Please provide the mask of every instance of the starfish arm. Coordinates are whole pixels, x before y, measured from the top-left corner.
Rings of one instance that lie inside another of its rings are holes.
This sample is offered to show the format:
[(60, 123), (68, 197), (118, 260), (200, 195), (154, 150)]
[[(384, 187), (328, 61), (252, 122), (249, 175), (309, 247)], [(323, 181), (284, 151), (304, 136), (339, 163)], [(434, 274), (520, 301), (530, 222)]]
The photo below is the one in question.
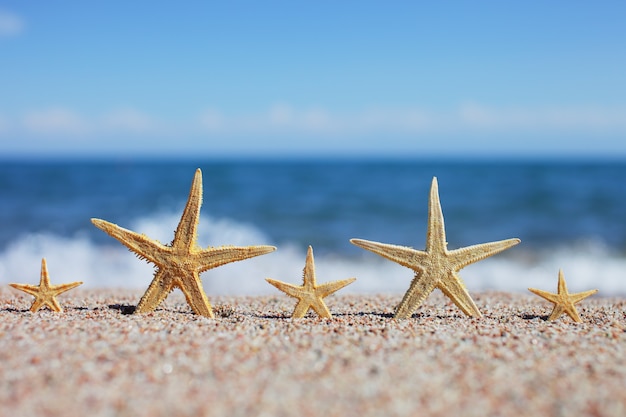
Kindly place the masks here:
[(194, 176), (186, 205), (174, 235), (172, 246), (182, 248), (190, 248), (194, 247), (196, 243), (198, 222), (199, 222), (200, 208), (202, 204), (202, 174), (200, 169), (197, 169)]
[(447, 243), (446, 240), (445, 225), (438, 190), (438, 185), (437, 178), (433, 177), (429, 198), (428, 211), (428, 222), (426, 244), (426, 252), (445, 252)]
[(242, 260), (273, 252), (277, 248), (273, 246), (260, 245), (258, 246), (237, 247), (229, 246), (225, 246), (203, 250), (193, 255), (195, 260), (199, 266), (199, 272), (203, 272), (216, 267), (233, 262)]
[(292, 297), (301, 298), (303, 290), (302, 286), (298, 286), (269, 278), (266, 278), (266, 281), (281, 291)]
[(332, 315), (324, 301), (320, 298), (318, 298), (315, 302), (311, 303), (311, 308), (317, 313), (319, 317), (331, 319)]
[(557, 292), (559, 294), (568, 294), (568, 291), (566, 282), (564, 276), (563, 272), (560, 268), (558, 275), (558, 279)]
[(40, 309), (46, 304), (44, 299), (41, 297), (36, 297), (36, 298), (30, 308), (30, 311), (34, 313), (38, 311)]
[(545, 299), (550, 302), (555, 303), (555, 304), (559, 302), (559, 299), (558, 294), (554, 294), (549, 292), (537, 289), (532, 288), (528, 288), (528, 290), (537, 295)]
[(165, 270), (158, 270), (155, 275), (150, 285), (140, 300), (134, 313), (147, 313), (155, 310), (160, 303), (164, 300), (174, 287), (174, 277)]
[(54, 297), (52, 297), (44, 303), (52, 310), (56, 312), (62, 312), (63, 310), (57, 299)]
[(187, 302), (195, 313), (207, 317), (214, 318), (213, 312), (209, 301), (202, 287), (202, 283), (197, 273), (194, 273), (194, 279), (185, 281), (180, 283), (179, 287), (186, 297)]
[(438, 286), (445, 295), (453, 301), (455, 305), (467, 315), (473, 317), (481, 317), (482, 315), (460, 278), (456, 274), (452, 273), (446, 279), (439, 282)]
[[(564, 306), (561, 304), (556, 303), (550, 315), (547, 320), (550, 321), (556, 320), (558, 318), (565, 312)], [(575, 317), (574, 320), (576, 320)]]
[(348, 279), (335, 281), (326, 283), (319, 285), (316, 289), (316, 293), (320, 298), (324, 298), (333, 293), (350, 284), (356, 280), (356, 278), (350, 278)]
[(49, 288), (50, 286), (50, 281), (47, 266), (46, 259), (42, 258), (41, 264), (40, 281), (40, 287), (45, 288)]
[(36, 297), (38, 295), (39, 291), (39, 286), (30, 285), (28, 284), (24, 284), (10, 283), (9, 285), (14, 288), (21, 291), (29, 294)]
[(479, 244), (453, 250), (448, 252), (448, 258), (457, 271), (471, 264), (484, 259), (507, 249), (520, 243), (520, 239), (514, 238), (516, 239), (511, 239), (487, 243)]
[(433, 279), (429, 279), (420, 273), (416, 272), (415, 276), (409, 288), (405, 294), (400, 304), (398, 306), (394, 318), (401, 319), (410, 318), (414, 312), (422, 303), (434, 289), (436, 286), (436, 281)]
[(422, 265), (428, 258), (428, 253), (407, 247), (370, 241), (359, 239), (351, 239), (350, 242), (355, 245), (375, 253), (394, 262), (414, 270), (415, 271), (420, 271), (424, 269)]
[(117, 225), (100, 219), (90, 219), (94, 225), (119, 241), (130, 250), (136, 254), (139, 258), (147, 260), (153, 263), (161, 263), (158, 254), (169, 250), (169, 248), (151, 239), (144, 235), (128, 230)]
[(297, 304), (292, 314), (292, 318), (303, 318), (306, 314), (311, 306), (312, 305), (308, 302), (302, 299), (300, 299)]
[(563, 311), (569, 316), (576, 322), (580, 323), (582, 320), (577, 310), (573, 304), (573, 303), (570, 304), (563, 307)]
[(312, 246), (308, 246), (307, 254), (305, 262), (305, 266), (303, 270), (303, 286), (311, 289), (316, 287), (316, 278), (313, 253)]
[(73, 283), (61, 284), (52, 286), (51, 288), (55, 295), (59, 295), (72, 289), (83, 284), (83, 282), (71, 282)]
[(597, 293), (599, 291), (596, 289), (592, 290), (591, 290), (583, 292), (571, 294), (569, 294), (570, 299), (574, 305), (576, 303), (588, 297)]

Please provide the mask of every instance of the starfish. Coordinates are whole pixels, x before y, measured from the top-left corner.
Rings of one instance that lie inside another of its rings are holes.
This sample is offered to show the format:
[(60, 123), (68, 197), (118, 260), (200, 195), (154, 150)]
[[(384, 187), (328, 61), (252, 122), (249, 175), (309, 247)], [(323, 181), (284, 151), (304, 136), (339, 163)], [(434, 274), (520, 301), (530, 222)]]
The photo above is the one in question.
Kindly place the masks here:
[(564, 313), (568, 315), (576, 322), (583, 322), (575, 307), (575, 304), (599, 291), (596, 289), (578, 293), (570, 294), (568, 291), (565, 279), (562, 270), (559, 270), (558, 281), (558, 290), (557, 294), (533, 288), (529, 288), (529, 291), (549, 301), (555, 305), (552, 312), (547, 320), (550, 321), (555, 320)]
[(179, 288), (184, 294), (189, 305), (196, 314), (213, 318), (212, 308), (203, 289), (199, 274), (210, 269), (229, 263), (269, 253), (275, 251), (276, 247), (263, 245), (242, 247), (228, 246), (201, 248), (196, 243), (200, 209), (202, 202), (202, 171), (197, 168), (191, 187), (188, 199), (173, 239), (170, 245), (165, 245), (142, 234), (137, 233), (100, 219), (91, 219), (94, 225), (119, 241), (142, 259), (155, 264), (156, 268), (153, 280), (137, 306), (135, 313), (153, 312), (174, 288)]
[(305, 265), (303, 272), (303, 285), (299, 286), (267, 278), (266, 281), (288, 295), (299, 299), (291, 318), (303, 318), (309, 309), (313, 309), (321, 318), (332, 318), (332, 315), (322, 299), (355, 281), (357, 278), (352, 278), (330, 282), (319, 285), (316, 284), (315, 268), (312, 247), (309, 245), (307, 253)]
[(40, 278), (40, 283), (38, 286), (34, 285), (10, 283), (10, 286), (34, 296), (35, 300), (30, 308), (30, 312), (36, 312), (44, 306), (48, 306), (52, 310), (56, 312), (63, 312), (62, 308), (55, 297), (82, 284), (84, 282), (74, 282), (65, 284), (51, 285), (45, 258), (42, 258)]
[(409, 318), (434, 289), (438, 288), (448, 297), (468, 316), (481, 317), (480, 312), (457, 273), (461, 268), (505, 250), (519, 243), (520, 239), (511, 239), (500, 241), (480, 244), (448, 251), (443, 216), (438, 191), (437, 177), (433, 177), (429, 201), (428, 223), (425, 252), (412, 248), (357, 239), (349, 240), (354, 244), (414, 270), (415, 276), (397, 309), (394, 317), (399, 319)]

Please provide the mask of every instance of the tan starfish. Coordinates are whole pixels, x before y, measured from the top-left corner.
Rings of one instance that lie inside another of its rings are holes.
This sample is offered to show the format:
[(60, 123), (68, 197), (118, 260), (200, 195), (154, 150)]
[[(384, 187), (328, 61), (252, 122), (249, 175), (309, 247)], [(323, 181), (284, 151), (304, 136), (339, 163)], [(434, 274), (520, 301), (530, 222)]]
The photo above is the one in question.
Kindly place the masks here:
[(414, 270), (415, 276), (408, 290), (405, 294), (395, 313), (395, 318), (408, 318), (436, 287), (448, 297), (468, 316), (481, 317), (480, 312), (457, 273), (463, 267), (493, 255), (509, 248), (519, 243), (520, 239), (512, 239), (475, 245), (454, 250), (448, 251), (447, 246), (443, 216), (438, 191), (437, 179), (433, 178), (430, 192), (429, 205), (428, 224), (425, 251), (416, 250), (412, 248), (357, 239), (351, 239), (351, 243), (405, 266)]
[(48, 306), (52, 310), (56, 312), (63, 312), (62, 308), (56, 299), (57, 296), (82, 284), (84, 282), (74, 282), (65, 284), (51, 285), (45, 258), (42, 258), (40, 278), (40, 283), (38, 286), (34, 285), (10, 283), (10, 286), (34, 296), (35, 299), (29, 310), (34, 313), (44, 306)]
[(303, 274), (303, 285), (299, 286), (267, 278), (266, 281), (288, 295), (299, 299), (291, 318), (303, 318), (309, 309), (313, 309), (321, 318), (332, 318), (332, 315), (322, 299), (355, 281), (357, 278), (352, 278), (330, 282), (318, 285), (316, 283), (314, 260), (312, 247), (309, 245)]
[(228, 246), (200, 248), (196, 242), (200, 209), (202, 202), (202, 178), (201, 170), (197, 168), (187, 202), (173, 239), (170, 245), (164, 245), (145, 236), (100, 219), (91, 219), (94, 225), (118, 240), (141, 258), (156, 264), (156, 271), (153, 279), (134, 312), (143, 313), (153, 311), (167, 296), (175, 288), (179, 288), (184, 294), (189, 305), (196, 314), (213, 317), (211, 306), (203, 289), (199, 274), (210, 269), (229, 263), (269, 253), (277, 249), (272, 246), (254, 246), (240, 247)]
[(562, 270), (559, 270), (558, 281), (558, 289), (556, 294), (541, 290), (532, 288), (528, 290), (556, 305), (547, 320), (550, 321), (555, 320), (564, 313), (568, 315), (576, 322), (583, 322), (575, 307), (575, 304), (599, 291), (596, 289), (578, 293), (570, 294), (568, 291), (565, 279)]

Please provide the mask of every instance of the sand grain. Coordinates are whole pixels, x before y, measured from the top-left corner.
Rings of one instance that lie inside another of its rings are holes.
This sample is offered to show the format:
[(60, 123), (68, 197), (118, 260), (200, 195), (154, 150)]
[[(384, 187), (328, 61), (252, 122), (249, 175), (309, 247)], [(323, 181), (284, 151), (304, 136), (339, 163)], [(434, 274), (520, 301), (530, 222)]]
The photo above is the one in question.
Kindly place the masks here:
[(173, 293), (158, 311), (142, 315), (123, 314), (138, 302), (141, 291), (79, 289), (58, 298), (67, 312), (61, 314), (44, 311), (34, 314), (27, 310), (32, 300), (8, 288), (0, 288), (0, 415), (75, 416), (248, 416), (298, 416), (453, 415), (478, 416), (563, 415), (626, 416), (626, 299), (594, 297), (576, 305), (585, 323), (575, 324), (566, 315), (554, 323), (544, 321), (552, 306), (531, 295), (488, 292), (472, 294), (485, 317), (478, 319), (467, 318), (441, 295), (435, 292), (411, 319), (398, 321), (390, 317), (401, 296), (332, 296), (325, 299), (336, 319), (328, 320), (311, 316), (295, 321), (288, 318), (294, 301), (283, 295), (260, 297), (210, 297), (216, 311), (216, 320), (193, 315), (180, 293)]

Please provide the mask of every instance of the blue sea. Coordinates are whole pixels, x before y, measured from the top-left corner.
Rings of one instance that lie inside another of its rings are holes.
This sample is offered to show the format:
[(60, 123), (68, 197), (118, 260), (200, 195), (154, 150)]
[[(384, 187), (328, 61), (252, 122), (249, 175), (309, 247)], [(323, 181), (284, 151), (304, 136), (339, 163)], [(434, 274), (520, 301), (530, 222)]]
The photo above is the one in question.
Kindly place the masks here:
[(183, 161), (0, 161), (0, 282), (38, 283), (41, 257), (46, 257), (53, 283), (81, 280), (89, 287), (124, 287), (144, 289), (152, 279), (153, 266), (141, 261), (112, 238), (95, 228), (89, 220), (95, 216), (168, 243), (172, 239), (196, 168), (202, 168), (204, 192), (198, 243), (202, 246), (271, 244), (279, 248), (273, 253), (213, 269), (201, 275), (207, 294), (273, 294), (276, 290), (265, 282), (264, 277), (300, 283), (307, 245), (313, 245), (318, 282), (356, 277), (357, 281), (343, 291), (347, 293), (403, 293), (413, 277), (412, 271), (350, 244), (349, 238), (359, 238), (423, 249), (426, 233), (428, 196), (432, 178), (437, 177), (450, 249), (478, 243), (518, 237), (522, 244), (463, 269), (460, 274), (470, 291), (492, 290), (523, 291), (530, 287), (556, 291), (558, 269), (563, 269), (571, 293), (598, 287), (601, 295), (626, 295), (626, 162), (394, 160), (335, 160), (249, 160)]

